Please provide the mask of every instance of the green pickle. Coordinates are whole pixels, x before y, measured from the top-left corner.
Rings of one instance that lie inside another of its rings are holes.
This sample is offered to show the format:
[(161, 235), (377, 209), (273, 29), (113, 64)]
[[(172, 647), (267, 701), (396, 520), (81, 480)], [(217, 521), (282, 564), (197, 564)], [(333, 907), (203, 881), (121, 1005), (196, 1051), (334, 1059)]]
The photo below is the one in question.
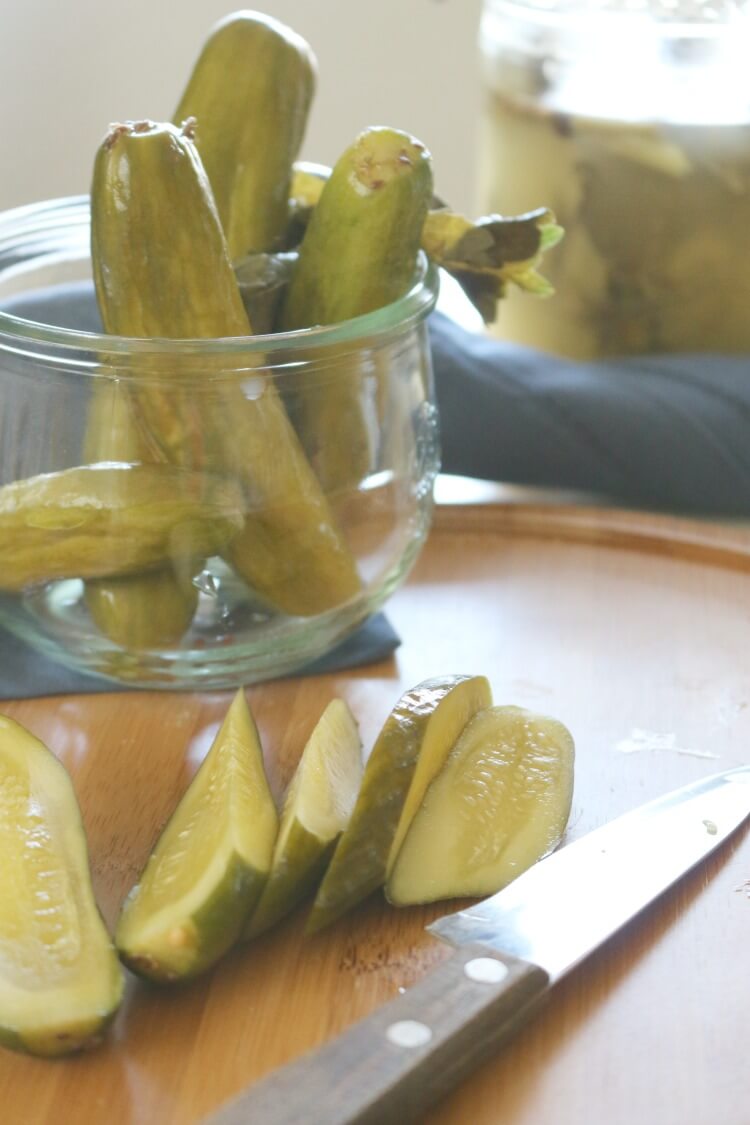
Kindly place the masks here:
[[(356, 595), (362, 587), (353, 557), (334, 522), (328, 502), (305, 455), (272, 381), (262, 374), (260, 357), (248, 352), (245, 366), (258, 368), (254, 397), (246, 397), (238, 383), (222, 376), (222, 360), (196, 354), (180, 360), (176, 371), (174, 356), (156, 357), (150, 387), (133, 395), (138, 422), (158, 453), (172, 464), (228, 474), (243, 486), (247, 509), (243, 526), (223, 552), (240, 576), (265, 600), (285, 613), (306, 616), (332, 609)], [(192, 129), (148, 122), (114, 126), (98, 151), (92, 191), (92, 245), (98, 298), (106, 332), (150, 338), (204, 338), (247, 337), (252, 331), (237, 284), (208, 179), (192, 137)]]
[(368, 758), (355, 805), (318, 890), (306, 926), (307, 932), (314, 932), (332, 923), (386, 882), (428, 787), (441, 770), (458, 737), (475, 714), (492, 704), (490, 684), (484, 676), (448, 675), (423, 681), (402, 695), (385, 722)]
[(242, 688), (235, 695), (211, 748), (158, 840), (139, 881), (126, 898), (117, 923), (115, 939), (120, 958), (137, 974), (160, 983), (182, 982), (206, 971), (234, 944), (263, 889), (269, 873), (279, 820), (267, 781), (260, 738)]
[(211, 185), (232, 260), (249, 253), (273, 251), (286, 228), (292, 167), (302, 141), (315, 86), (317, 64), (313, 52), (302, 37), (277, 20), (253, 11), (240, 11), (220, 21), (211, 32), (196, 63), (173, 120), (179, 125), (189, 118), (196, 119), (196, 143)]
[(21, 725), (0, 714), (0, 791), (2, 795), (0, 892), (0, 1045), (46, 1058), (63, 1055), (96, 1045), (117, 1011), (123, 997), (124, 977), (94, 898), (85, 833), (70, 776), (53, 754)]
[[(506, 296), (510, 285), (523, 292), (537, 296), (551, 296), (555, 289), (537, 269), (546, 251), (558, 244), (564, 233), (550, 210), (543, 208), (515, 216), (488, 215), (471, 221), (434, 198), (422, 227), (420, 246), (433, 263), (455, 278), (488, 324), (497, 318), (499, 300)], [(322, 194), (328, 171), (322, 166), (297, 164), (294, 169), (290, 191), (290, 218), (286, 241), (295, 246), (302, 238)]]
[[(197, 559), (173, 559), (170, 566), (154, 573), (115, 578), (91, 579), (85, 583), (84, 594), (87, 608), (98, 629), (117, 644), (128, 650), (160, 647), (178, 642), (190, 626), (197, 606), (198, 592), (192, 582), (193, 572), (199, 568)], [(95, 384), (88, 416), (84, 452), (89, 461), (121, 461), (132, 462), (152, 460), (147, 443), (139, 433), (133, 416), (130, 390), (119, 381), (101, 380)]]
[(222, 551), (243, 526), (244, 501), (237, 483), (210, 474), (189, 472), (167, 465), (105, 463), (74, 468), (17, 481), (0, 488), (0, 590), (13, 591), (63, 578), (109, 578), (173, 566), (176, 559), (193, 560)]
[[(324, 185), (299, 248), (299, 259), (287, 292), (282, 315), (282, 328), (292, 330), (323, 324), (333, 324), (371, 312), (404, 296), (414, 279), (422, 229), (432, 195), (431, 157), (423, 145), (407, 134), (390, 128), (372, 128), (364, 131), (341, 157)], [(344, 351), (331, 357), (333, 376), (325, 387), (316, 387), (314, 394), (306, 395), (301, 380), (295, 418), (302, 440), (325, 490), (332, 492), (357, 486), (372, 466), (372, 433), (355, 360)]]

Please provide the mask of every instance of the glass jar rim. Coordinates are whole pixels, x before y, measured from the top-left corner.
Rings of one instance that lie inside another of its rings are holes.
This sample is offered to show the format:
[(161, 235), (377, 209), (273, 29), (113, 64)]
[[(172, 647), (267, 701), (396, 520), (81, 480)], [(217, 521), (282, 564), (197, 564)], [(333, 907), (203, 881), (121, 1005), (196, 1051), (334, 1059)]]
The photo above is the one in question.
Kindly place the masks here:
[(711, 35), (722, 32), (741, 14), (733, 0), (647, 0), (484, 0), (484, 10), (498, 15), (515, 12), (543, 23), (552, 23), (572, 17), (587, 18), (606, 17), (614, 22), (623, 17), (631, 19), (635, 16), (645, 16), (664, 27), (665, 32), (670, 28), (676, 33), (685, 34), (689, 28), (695, 34)]
[[(365, 314), (334, 324), (261, 335), (213, 338), (145, 338), (118, 336), (66, 328), (24, 318), (0, 309), (0, 352), (5, 342), (16, 348), (25, 344), (24, 352), (35, 345), (67, 352), (105, 353), (111, 356), (186, 355), (193, 357), (204, 355), (262, 354), (269, 358), (274, 352), (310, 351), (345, 344), (351, 345), (396, 331), (406, 331), (427, 317), (436, 304), (439, 285), (439, 269), (421, 250), (410, 289), (394, 302)], [(41, 219), (49, 220), (59, 215), (59, 227), (66, 221), (81, 223), (90, 217), (89, 195), (79, 195), (47, 200), (25, 205), (0, 213), (0, 243), (10, 235), (17, 239), (25, 227), (31, 233)]]

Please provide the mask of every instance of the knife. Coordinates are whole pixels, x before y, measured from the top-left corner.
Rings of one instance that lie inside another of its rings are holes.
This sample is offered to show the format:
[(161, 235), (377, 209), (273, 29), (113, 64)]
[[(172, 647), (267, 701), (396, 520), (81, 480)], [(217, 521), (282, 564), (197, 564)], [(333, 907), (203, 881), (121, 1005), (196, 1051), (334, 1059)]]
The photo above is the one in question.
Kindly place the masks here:
[(556, 982), (731, 835), (750, 815), (750, 765), (705, 778), (631, 811), (540, 861), (499, 893), (464, 910), (442, 917), (426, 928), (430, 933), (458, 949), (414, 986), (330, 1042), (279, 1069), (205, 1119), (213, 1125), (343, 1125), (389, 1125), (411, 1121), (479, 1066), (533, 1013)]

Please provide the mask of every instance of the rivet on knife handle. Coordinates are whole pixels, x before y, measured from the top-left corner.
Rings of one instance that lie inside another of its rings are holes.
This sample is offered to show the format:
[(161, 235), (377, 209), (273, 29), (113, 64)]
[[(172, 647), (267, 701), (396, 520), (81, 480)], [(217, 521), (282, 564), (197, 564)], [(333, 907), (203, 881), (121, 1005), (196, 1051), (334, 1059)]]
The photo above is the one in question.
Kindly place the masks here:
[(265, 1125), (347, 1125), (354, 1122), (375, 1125), (411, 1120), (444, 1095), (494, 1052), (502, 1040), (515, 1031), (547, 989), (549, 978), (543, 969), (480, 945), (466, 945), (452, 955), (410, 989), (321, 1048), (277, 1070), (206, 1120), (212, 1125), (244, 1125), (261, 1121)]

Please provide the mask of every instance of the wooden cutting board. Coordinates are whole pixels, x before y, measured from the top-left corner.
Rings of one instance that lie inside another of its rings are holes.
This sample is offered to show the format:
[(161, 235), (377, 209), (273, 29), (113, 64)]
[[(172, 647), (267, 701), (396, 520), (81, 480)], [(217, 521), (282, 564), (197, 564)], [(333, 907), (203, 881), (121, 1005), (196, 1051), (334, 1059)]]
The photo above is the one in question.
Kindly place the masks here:
[[(307, 736), (326, 703), (337, 694), (346, 698), (359, 720), (366, 750), (402, 690), (429, 676), (452, 672), (485, 673), (497, 700), (550, 713), (567, 723), (577, 743), (576, 787), (568, 840), (669, 789), (750, 759), (750, 535), (739, 529), (587, 508), (497, 504), (439, 509), (431, 537), (406, 586), (392, 598), (387, 611), (404, 642), (393, 659), (366, 669), (252, 687), (247, 693), (261, 732), (272, 788), (280, 797)], [(518, 1038), (429, 1115), (437, 1125), (633, 1125), (748, 1125), (747, 1022), (750, 1011), (750, 838), (745, 831), (559, 985), (546, 1008)], [(5, 1125), (152, 1125), (189, 1125), (272, 1068), (317, 1045), (410, 984), (448, 952), (422, 930), (445, 906), (397, 911), (375, 897), (349, 918), (313, 939), (301, 939), (302, 912), (257, 942), (231, 955), (208, 977), (180, 990), (161, 991), (130, 980), (127, 998), (105, 1045), (82, 1057), (48, 1063), (0, 1051), (0, 1120)], [(210, 743), (230, 699), (229, 693), (185, 695), (139, 693), (29, 700), (3, 706), (55, 750), (72, 774), (86, 822), (97, 899), (110, 926), (158, 834)]]

